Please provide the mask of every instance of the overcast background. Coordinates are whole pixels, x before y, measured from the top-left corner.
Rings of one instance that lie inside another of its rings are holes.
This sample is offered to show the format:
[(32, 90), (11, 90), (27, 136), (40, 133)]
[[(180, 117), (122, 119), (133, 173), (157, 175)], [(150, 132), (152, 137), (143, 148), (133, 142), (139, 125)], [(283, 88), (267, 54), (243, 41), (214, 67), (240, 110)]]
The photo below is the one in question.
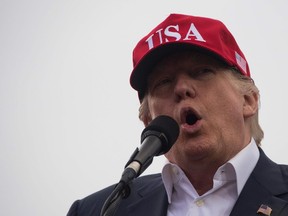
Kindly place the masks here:
[[(265, 151), (277, 163), (288, 163), (287, 150), (287, 136), (288, 108), (287, 95), (288, 91), (287, 78), (288, 0), (245, 0), (241, 1), (223, 0), (212, 1), (178, 0), (121, 0), (0, 0), (0, 215), (7, 216), (58, 216), (65, 215), (73, 201), (86, 196), (106, 186), (118, 182), (124, 166), (133, 151), (140, 143), (140, 135), (143, 129), (142, 123), (138, 119), (138, 101), (136, 92), (129, 86), (129, 78), (132, 67), (132, 50), (138, 41), (171, 13), (185, 13), (193, 15), (206, 16), (222, 20), (235, 36), (249, 63), (252, 75), (261, 92), (260, 122), (265, 132), (265, 138), (262, 144)], [(153, 163), (144, 174), (159, 172), (165, 158), (161, 157), (155, 159)]]

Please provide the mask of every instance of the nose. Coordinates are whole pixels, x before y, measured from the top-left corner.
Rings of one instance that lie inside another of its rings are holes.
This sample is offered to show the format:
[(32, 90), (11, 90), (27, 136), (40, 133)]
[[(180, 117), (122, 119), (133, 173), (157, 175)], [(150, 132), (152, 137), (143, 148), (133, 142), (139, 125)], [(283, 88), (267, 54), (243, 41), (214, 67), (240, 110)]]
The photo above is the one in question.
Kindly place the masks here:
[(184, 74), (182, 74), (177, 77), (174, 89), (174, 93), (177, 101), (178, 101), (189, 98), (193, 98), (197, 95), (196, 94), (195, 88), (193, 84), (193, 80), (188, 76)]

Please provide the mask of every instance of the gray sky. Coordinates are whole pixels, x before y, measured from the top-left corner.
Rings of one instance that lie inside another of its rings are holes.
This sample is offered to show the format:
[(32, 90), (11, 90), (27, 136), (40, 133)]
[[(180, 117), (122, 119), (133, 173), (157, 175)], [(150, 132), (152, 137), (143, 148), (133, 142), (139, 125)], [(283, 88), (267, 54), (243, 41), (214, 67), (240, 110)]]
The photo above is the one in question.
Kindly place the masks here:
[[(168, 0), (148, 0), (144, 1), (130, 0), (108, 0), (102, 1), (78, 0), (0, 0), (0, 162), (0, 215), (11, 216), (25, 215), (34, 216), (65, 215), (73, 201), (86, 196), (102, 188), (118, 181), (124, 166), (133, 151), (140, 143), (140, 135), (143, 129), (142, 123), (138, 119), (138, 101), (136, 92), (129, 86), (129, 78), (132, 67), (132, 50), (138, 41), (171, 13), (183, 13), (214, 18), (222, 20), (234, 35), (246, 57), (253, 77), (260, 90), (261, 98), (260, 122), (265, 132), (265, 138), (262, 144), (265, 151), (277, 163), (288, 163), (287, 150), (288, 142), (286, 138), (288, 117), (288, 103), (285, 95), (288, 91), (287, 62), (288, 39), (287, 14), (288, 2), (285, 0), (270, 1), (264, 0), (245, 0), (241, 1), (221, 0), (216, 1)], [(144, 174), (160, 172), (164, 157), (158, 157)]]

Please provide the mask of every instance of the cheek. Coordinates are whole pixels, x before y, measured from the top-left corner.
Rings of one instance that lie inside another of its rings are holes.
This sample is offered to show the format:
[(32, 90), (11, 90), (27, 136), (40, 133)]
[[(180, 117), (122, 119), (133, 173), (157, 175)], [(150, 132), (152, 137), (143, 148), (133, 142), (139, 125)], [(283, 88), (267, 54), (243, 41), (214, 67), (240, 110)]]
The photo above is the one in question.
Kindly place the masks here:
[(157, 99), (153, 98), (149, 98), (148, 101), (148, 105), (149, 109), (152, 119), (160, 115), (169, 115), (171, 114), (171, 110), (169, 110), (169, 107), (173, 107), (171, 105), (167, 104), (168, 103), (158, 98)]
[(244, 119), (243, 118), (243, 104), (241, 101), (241, 97), (240, 97), (236, 95), (224, 95), (221, 97), (215, 97), (214, 101), (211, 103), (210, 112), (214, 114), (212, 118), (217, 118), (213, 120), (217, 121), (214, 123), (216, 124), (220, 124), (219, 127), (226, 128), (227, 130), (231, 130), (229, 128), (233, 129), (235, 124), (239, 128), (242, 124)]
[(151, 99), (149, 101), (148, 99), (148, 104), (150, 112), (152, 119), (159, 115), (160, 112), (161, 114), (161, 107), (159, 101), (158, 101)]
[(222, 85), (215, 85), (211, 88), (202, 89), (199, 94), (200, 96), (200, 100), (203, 104), (205, 108), (204, 107), (204, 112), (208, 117), (211, 121), (215, 121), (215, 124), (225, 122), (228, 124), (235, 119), (240, 120), (237, 118), (243, 118), (243, 96), (234, 88), (230, 85), (226, 83), (219, 83)]
[(210, 101), (211, 106), (217, 108), (218, 111), (222, 112), (231, 111), (233, 112), (234, 109), (243, 109), (243, 95), (234, 87), (231, 84), (227, 83), (219, 83), (221, 84), (215, 86), (215, 88), (209, 91), (206, 91), (207, 95), (203, 95), (205, 96), (201, 98), (204, 100), (205, 99), (209, 101)]

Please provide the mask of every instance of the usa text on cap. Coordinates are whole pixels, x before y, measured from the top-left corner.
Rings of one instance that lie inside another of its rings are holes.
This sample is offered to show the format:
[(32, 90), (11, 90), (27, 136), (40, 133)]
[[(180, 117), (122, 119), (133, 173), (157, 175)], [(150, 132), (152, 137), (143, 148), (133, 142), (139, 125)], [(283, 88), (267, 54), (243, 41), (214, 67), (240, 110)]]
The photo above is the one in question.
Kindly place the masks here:
[(133, 88), (138, 91), (139, 98), (141, 99), (145, 93), (147, 77), (155, 64), (166, 55), (171, 54), (177, 51), (181, 51), (189, 49), (196, 49), (208, 52), (219, 58), (228, 64), (228, 65), (236, 67), (243, 75), (250, 77), (250, 72), (248, 64), (244, 55), (240, 49), (234, 37), (222, 22), (214, 19), (180, 14), (170, 14), (167, 18), (156, 27), (137, 44), (133, 51), (133, 64), (134, 68), (130, 77), (130, 83)]

